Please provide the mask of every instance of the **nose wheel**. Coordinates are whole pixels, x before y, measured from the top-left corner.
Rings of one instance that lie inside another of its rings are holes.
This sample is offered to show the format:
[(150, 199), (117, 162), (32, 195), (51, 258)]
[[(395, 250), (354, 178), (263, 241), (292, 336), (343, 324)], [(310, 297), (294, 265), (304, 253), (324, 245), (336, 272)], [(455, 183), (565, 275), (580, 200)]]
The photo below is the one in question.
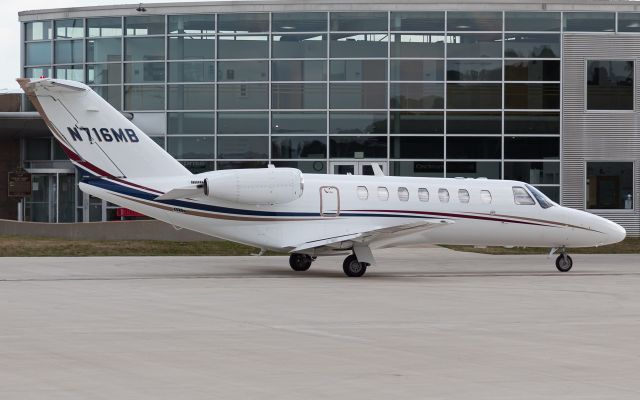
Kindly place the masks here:
[(290, 255), (289, 263), (291, 268), (295, 271), (307, 271), (310, 267), (314, 259), (310, 256), (305, 254), (297, 254), (295, 253)]
[(572, 259), (568, 254), (564, 253), (562, 253), (557, 257), (555, 262), (557, 270), (561, 272), (567, 272), (571, 270), (573, 264)]

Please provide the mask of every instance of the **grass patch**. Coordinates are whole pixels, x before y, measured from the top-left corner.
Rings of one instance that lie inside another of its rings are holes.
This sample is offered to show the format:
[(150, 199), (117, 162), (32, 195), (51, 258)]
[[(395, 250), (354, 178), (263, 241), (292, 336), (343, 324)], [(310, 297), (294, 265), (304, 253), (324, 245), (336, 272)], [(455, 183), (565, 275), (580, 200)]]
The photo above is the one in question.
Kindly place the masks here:
[[(640, 253), (640, 238), (626, 238), (624, 241), (610, 245), (597, 247), (579, 248), (573, 248), (569, 249), (569, 254), (636, 254)], [(498, 247), (476, 248), (472, 246), (461, 246), (443, 245), (443, 247), (458, 251), (471, 252), (475, 253), (499, 255), (511, 255), (534, 254), (549, 254), (550, 248), (527, 247), (527, 248), (520, 247), (508, 248)]]
[[(258, 253), (259, 249), (253, 247), (226, 241), (206, 241), (184, 242), (135, 240), (127, 241), (69, 240), (65, 239), (11, 236), (0, 236), (0, 257), (78, 257), (101, 256), (245, 256)], [(278, 255), (268, 251), (266, 255)]]

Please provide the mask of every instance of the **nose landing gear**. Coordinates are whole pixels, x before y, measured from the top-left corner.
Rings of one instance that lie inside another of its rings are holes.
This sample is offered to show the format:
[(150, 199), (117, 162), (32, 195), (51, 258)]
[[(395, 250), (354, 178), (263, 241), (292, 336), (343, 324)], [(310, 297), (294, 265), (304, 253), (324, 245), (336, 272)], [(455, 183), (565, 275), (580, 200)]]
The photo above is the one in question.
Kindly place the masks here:
[(564, 250), (556, 259), (555, 263), (558, 270), (558, 271), (563, 272), (567, 272), (571, 270), (573, 264), (572, 259)]

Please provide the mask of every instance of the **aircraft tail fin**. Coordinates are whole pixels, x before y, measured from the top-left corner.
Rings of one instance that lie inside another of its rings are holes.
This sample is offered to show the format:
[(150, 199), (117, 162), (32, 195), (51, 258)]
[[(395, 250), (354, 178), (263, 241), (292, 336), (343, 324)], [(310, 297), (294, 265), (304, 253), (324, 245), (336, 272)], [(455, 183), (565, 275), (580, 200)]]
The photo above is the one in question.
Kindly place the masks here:
[(127, 178), (174, 176), (183, 176), (192, 175), (189, 171), (117, 110), (85, 84), (73, 81), (46, 78), (42, 79), (17, 79), (20, 85), (42, 117), (54, 136), (60, 143), (63, 149), (74, 163), (92, 175), (108, 177)]

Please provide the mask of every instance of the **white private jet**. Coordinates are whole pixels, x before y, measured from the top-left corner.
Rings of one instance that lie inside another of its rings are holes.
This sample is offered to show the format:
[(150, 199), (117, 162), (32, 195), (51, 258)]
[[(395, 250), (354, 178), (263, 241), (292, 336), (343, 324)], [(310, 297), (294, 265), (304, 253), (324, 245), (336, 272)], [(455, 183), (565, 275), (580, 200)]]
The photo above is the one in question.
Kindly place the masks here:
[(17, 79), (64, 150), (86, 178), (79, 183), (80, 189), (89, 194), (173, 225), (262, 249), (289, 253), (291, 269), (305, 272), (318, 255), (349, 254), (342, 265), (345, 275), (352, 277), (362, 276), (369, 265), (376, 264), (371, 249), (418, 243), (489, 246), (531, 246), (551, 248), (550, 255), (560, 250), (555, 265), (560, 272), (570, 271), (573, 263), (566, 248), (596, 246), (619, 242), (626, 237), (625, 229), (613, 222), (589, 213), (559, 206), (529, 184), (508, 180), (388, 177), (374, 164), (375, 176), (307, 174), (292, 168), (271, 168), (213, 171), (194, 175), (86, 85), (72, 81), (42, 78), (33, 80)]

